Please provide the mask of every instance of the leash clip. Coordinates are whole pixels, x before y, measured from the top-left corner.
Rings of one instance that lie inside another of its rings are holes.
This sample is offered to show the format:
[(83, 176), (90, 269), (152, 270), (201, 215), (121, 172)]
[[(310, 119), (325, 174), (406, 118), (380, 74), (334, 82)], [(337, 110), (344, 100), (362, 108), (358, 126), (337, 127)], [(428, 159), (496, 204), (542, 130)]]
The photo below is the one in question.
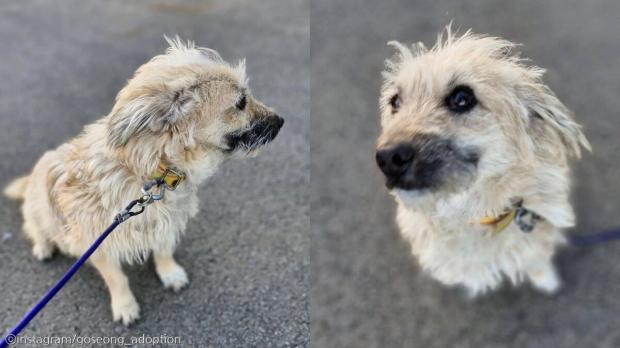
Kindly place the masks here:
[[(132, 217), (144, 213), (145, 207), (156, 201), (161, 200), (164, 198), (167, 187), (164, 181), (160, 179), (154, 179), (146, 182), (141, 189), (142, 196), (139, 198), (132, 201), (122, 210), (115, 216), (114, 220), (119, 223), (121, 223)], [(160, 188), (157, 194), (150, 191), (155, 187)], [(135, 206), (141, 207), (137, 210), (133, 210)]]
[(516, 212), (514, 220), (517, 225), (522, 232), (527, 233), (532, 232), (538, 222), (541, 218), (539, 215), (519, 205), (516, 209)]
[[(131, 201), (124, 209), (115, 216), (114, 221), (120, 224), (121, 223), (125, 221), (131, 217), (138, 215), (144, 212), (145, 208), (145, 205), (141, 205), (140, 203), (141, 199), (138, 199)], [(133, 211), (133, 209), (137, 204), (141, 208), (137, 211)]]
[[(145, 207), (151, 204), (155, 201), (162, 200), (165, 195), (166, 187), (161, 187), (164, 181), (160, 179), (154, 179), (146, 182), (141, 189), (142, 196), (139, 200), (139, 206)], [(160, 191), (156, 194), (150, 191), (154, 187), (158, 187)]]

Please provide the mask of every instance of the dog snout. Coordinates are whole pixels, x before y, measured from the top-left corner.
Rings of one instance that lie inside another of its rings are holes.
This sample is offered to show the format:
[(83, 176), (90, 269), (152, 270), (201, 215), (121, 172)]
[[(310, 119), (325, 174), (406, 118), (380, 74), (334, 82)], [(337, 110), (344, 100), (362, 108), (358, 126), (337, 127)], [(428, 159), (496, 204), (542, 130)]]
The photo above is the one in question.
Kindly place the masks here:
[(376, 162), (386, 178), (386, 186), (390, 189), (396, 188), (406, 190), (440, 189), (445, 183), (467, 183), (473, 176), (476, 170), (478, 161), (480, 156), (478, 151), (474, 148), (459, 146), (452, 139), (432, 134), (419, 133), (406, 141), (390, 142), (379, 145), (376, 152)]
[(376, 160), (377, 164), (389, 181), (397, 181), (411, 166), (413, 162), (415, 154), (414, 148), (410, 144), (402, 143), (399, 144), (387, 146), (377, 149), (376, 154)]
[(274, 139), (277, 135), (282, 127), (284, 123), (284, 119), (274, 113), (273, 115), (267, 116), (264, 121), (264, 131), (270, 141)]
[(284, 123), (284, 119), (281, 117), (277, 115), (273, 115), (269, 117), (268, 121), (271, 126), (272, 127), (277, 131), (279, 131), (282, 127)]
[(238, 131), (232, 132), (226, 135), (226, 140), (228, 147), (227, 152), (232, 152), (238, 149), (242, 149), (249, 152), (274, 140), (284, 123), (284, 119), (275, 114), (268, 115), (261, 115), (260, 118), (253, 120), (248, 128), (245, 128)]

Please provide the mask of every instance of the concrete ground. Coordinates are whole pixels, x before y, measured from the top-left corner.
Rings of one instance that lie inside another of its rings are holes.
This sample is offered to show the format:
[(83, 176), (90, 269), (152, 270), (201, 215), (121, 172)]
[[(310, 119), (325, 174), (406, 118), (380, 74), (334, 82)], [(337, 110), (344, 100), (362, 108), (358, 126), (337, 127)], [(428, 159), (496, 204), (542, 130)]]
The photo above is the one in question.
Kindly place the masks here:
[[(308, 293), (309, 289), (309, 91), (309, 3), (303, 0), (281, 1), (276, 0), (254, 1), (227, 0), (194, 2), (164, 1), (57, 1), (30, 0), (0, 4), (0, 185), (4, 186), (12, 177), (28, 172), (44, 151), (55, 147), (78, 133), (84, 125), (109, 112), (116, 93), (139, 65), (165, 49), (163, 34), (178, 34), (202, 45), (218, 49), (224, 58), (236, 60), (245, 57), (253, 93), (277, 110), (287, 121), (277, 139), (258, 158), (227, 163), (200, 191), (202, 206), (198, 217), (190, 222), (177, 254), (190, 276), (190, 287), (177, 294), (163, 290), (150, 262), (142, 266), (127, 267), (131, 286), (142, 307), (142, 320), (129, 328), (112, 323), (107, 289), (93, 267), (84, 268), (24, 331), (24, 335), (49, 336), (127, 337), (181, 336), (182, 346), (224, 347), (307, 347), (309, 343)], [(22, 315), (72, 264), (72, 259), (58, 255), (49, 262), (41, 263), (31, 258), (29, 242), (19, 233), (22, 221), (18, 203), (0, 197), (0, 332), (9, 329)]]
[(478, 0), (430, 1), (312, 0), (311, 11), (312, 82), (311, 181), (312, 193), (311, 336), (315, 347), (620, 347), (620, 242), (583, 250), (567, 249), (558, 254), (557, 260), (565, 286), (560, 294), (550, 298), (537, 293), (526, 286), (515, 290), (507, 286), (499, 292), (469, 303), (458, 290), (446, 289), (420, 272), (393, 221), (395, 206), (374, 163), (374, 143), (379, 130), (377, 104), (383, 61), (394, 53), (385, 43), (390, 40), (433, 42), (437, 32), (453, 18), (455, 25), (501, 36), (524, 44), (522, 51), (540, 66), (548, 68), (546, 80), (566, 104), (574, 110), (595, 150), (575, 165), (575, 189), (573, 195), (579, 224), (569, 233), (586, 233), (620, 225), (619, 203), (620, 147), (619, 134), (620, 52), (620, 3), (612, 0), (578, 1), (498, 1)]

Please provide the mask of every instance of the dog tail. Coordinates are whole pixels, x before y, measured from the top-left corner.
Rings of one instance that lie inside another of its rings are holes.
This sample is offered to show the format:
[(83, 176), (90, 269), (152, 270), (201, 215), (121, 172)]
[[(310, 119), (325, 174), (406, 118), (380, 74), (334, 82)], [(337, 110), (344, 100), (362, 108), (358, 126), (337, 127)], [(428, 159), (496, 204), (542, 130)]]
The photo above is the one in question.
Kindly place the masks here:
[(9, 198), (18, 200), (19, 199), (23, 199), (24, 195), (29, 179), (29, 175), (23, 176), (16, 179), (9, 183), (9, 185), (5, 188), (4, 193)]

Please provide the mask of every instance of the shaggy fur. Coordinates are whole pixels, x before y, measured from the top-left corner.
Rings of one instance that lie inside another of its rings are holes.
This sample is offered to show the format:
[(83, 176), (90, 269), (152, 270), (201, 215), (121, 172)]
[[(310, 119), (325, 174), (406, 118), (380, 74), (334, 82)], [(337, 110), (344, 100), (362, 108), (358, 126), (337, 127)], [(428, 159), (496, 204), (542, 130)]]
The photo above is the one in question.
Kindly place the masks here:
[[(463, 285), (473, 295), (497, 288), (506, 277), (515, 285), (528, 278), (537, 289), (552, 293), (560, 287), (560, 281), (552, 263), (552, 257), (557, 246), (566, 242), (561, 229), (574, 225), (574, 215), (569, 199), (569, 157), (580, 157), (580, 146), (590, 150), (590, 145), (568, 110), (542, 81), (543, 69), (528, 64), (527, 60), (513, 54), (514, 44), (499, 38), (467, 32), (457, 37), (448, 26), (431, 49), (420, 43), (410, 48), (398, 42), (389, 43), (398, 50), (395, 57), (387, 61), (380, 103), (382, 132), (378, 140), (378, 151), (400, 144), (410, 144), (418, 150), (414, 162), (416, 173), (407, 173), (414, 184), (424, 168), (430, 170), (427, 185), (421, 188), (390, 186), (398, 204), (397, 221), (403, 235), (409, 242), (423, 269), (445, 285)], [(523, 200), (524, 207), (540, 215), (542, 219), (531, 233), (523, 233), (515, 223), (496, 235), (492, 227), (479, 224), (481, 217), (502, 215), (516, 200)], [(446, 99), (456, 86), (469, 86), (479, 103), (465, 113), (454, 113), (446, 107)], [(393, 108), (398, 95), (398, 110)]]
[(284, 121), (252, 96), (247, 88), (244, 61), (234, 67), (223, 60), (216, 51), (195, 47), (192, 42), (184, 43), (178, 38), (169, 40), (170, 47), (165, 54), (157, 56), (137, 70), (134, 76), (119, 93), (111, 113), (85, 128), (81, 135), (56, 149), (45, 153), (28, 176), (18, 179), (9, 185), (4, 192), (10, 197), (23, 199), (24, 233), (33, 241), (33, 255), (41, 261), (51, 256), (55, 248), (69, 255), (80, 256), (112, 221), (115, 215), (130, 201), (141, 196), (140, 189), (155, 171), (160, 161), (185, 172), (187, 177), (175, 191), (167, 193), (165, 199), (149, 206), (142, 215), (133, 218), (118, 227), (91, 257), (90, 261), (102, 275), (110, 291), (113, 319), (128, 324), (139, 318), (139, 306), (129, 287), (128, 280), (121, 268), (122, 263), (143, 262), (152, 252), (158, 276), (166, 287), (179, 290), (188, 283), (187, 272), (173, 260), (173, 253), (189, 219), (198, 212), (197, 188), (199, 184), (212, 175), (223, 161), (232, 156), (249, 154), (275, 137)]

